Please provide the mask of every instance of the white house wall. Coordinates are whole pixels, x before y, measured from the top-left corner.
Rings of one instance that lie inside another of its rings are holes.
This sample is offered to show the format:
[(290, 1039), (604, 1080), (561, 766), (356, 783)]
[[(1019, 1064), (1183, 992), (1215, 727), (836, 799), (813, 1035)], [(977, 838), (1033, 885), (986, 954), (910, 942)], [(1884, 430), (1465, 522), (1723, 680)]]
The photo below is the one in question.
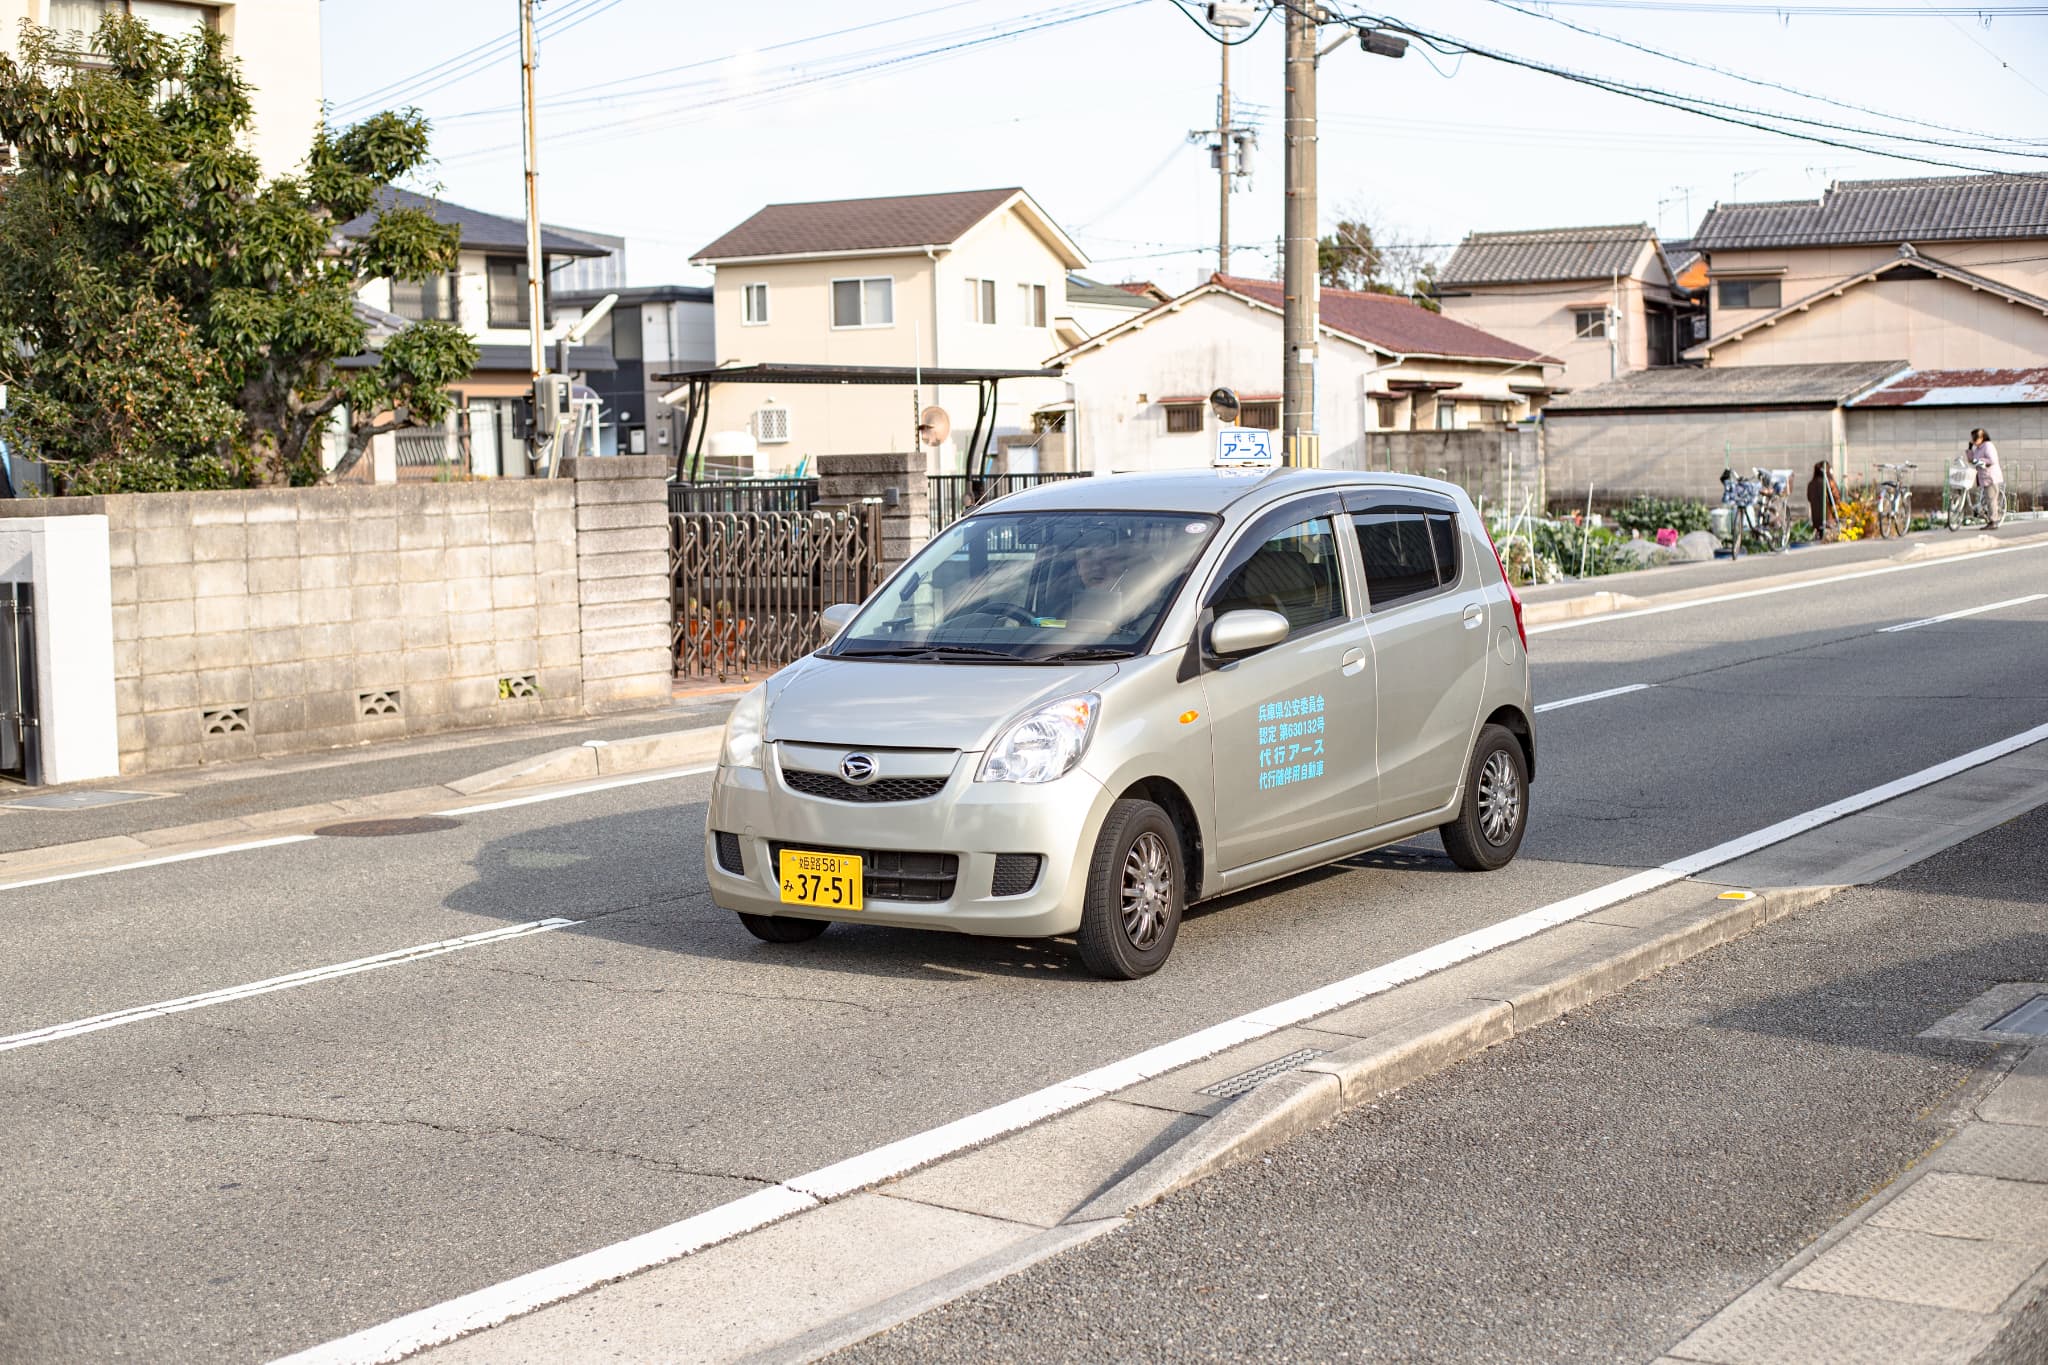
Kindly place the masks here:
[(1710, 355), (1714, 366), (1780, 365), (1904, 359), (1918, 369), (2032, 368), (2048, 356), (2048, 317), (2034, 309), (1942, 277), (1898, 280), (1881, 277), (1816, 301), (1808, 311), (1794, 312), (1739, 339), (1720, 343)]

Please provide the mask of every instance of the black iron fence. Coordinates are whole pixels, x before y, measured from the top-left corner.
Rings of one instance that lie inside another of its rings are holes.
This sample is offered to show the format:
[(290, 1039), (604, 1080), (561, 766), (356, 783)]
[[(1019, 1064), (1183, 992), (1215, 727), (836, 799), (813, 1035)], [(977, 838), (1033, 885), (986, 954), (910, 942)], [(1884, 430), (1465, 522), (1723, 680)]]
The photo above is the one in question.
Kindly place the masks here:
[(726, 479), (670, 483), (668, 490), (669, 509), (672, 514), (703, 513), (728, 513), (808, 512), (815, 506), (819, 491), (819, 480), (815, 478), (772, 478), (768, 479)]
[(1089, 477), (1089, 471), (1075, 472), (1044, 472), (993, 474), (989, 475), (949, 474), (928, 476), (931, 531), (936, 533), (980, 504), (1007, 493), (1047, 483)]
[(827, 605), (865, 600), (883, 578), (879, 506), (865, 505), (836, 510), (692, 511), (671, 514), (672, 647), (676, 677), (690, 679), (742, 680), (764, 675), (818, 648), (824, 642), (819, 617)]

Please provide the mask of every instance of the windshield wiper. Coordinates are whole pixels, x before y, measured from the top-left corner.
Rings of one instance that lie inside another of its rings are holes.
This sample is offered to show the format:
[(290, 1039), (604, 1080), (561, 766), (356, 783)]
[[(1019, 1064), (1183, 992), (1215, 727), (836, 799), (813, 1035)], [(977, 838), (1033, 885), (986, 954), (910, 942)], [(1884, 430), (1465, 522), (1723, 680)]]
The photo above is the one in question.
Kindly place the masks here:
[(1035, 657), (1034, 662), (1068, 662), (1122, 660), (1131, 657), (1132, 651), (1120, 647), (1100, 645), (1073, 648)]
[(916, 646), (887, 647), (876, 649), (849, 649), (841, 652), (839, 657), (858, 658), (940, 659), (951, 658), (973, 658), (999, 660), (1010, 663), (1029, 662), (1007, 651), (966, 644), (935, 643)]

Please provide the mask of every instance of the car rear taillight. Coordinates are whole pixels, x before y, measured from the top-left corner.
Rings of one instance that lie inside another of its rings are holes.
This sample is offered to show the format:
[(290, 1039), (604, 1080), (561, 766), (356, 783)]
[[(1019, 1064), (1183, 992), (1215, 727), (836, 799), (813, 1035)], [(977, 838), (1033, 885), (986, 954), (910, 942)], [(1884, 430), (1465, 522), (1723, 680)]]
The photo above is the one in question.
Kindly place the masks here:
[(1489, 536), (1489, 545), (1493, 550), (1497, 566), (1500, 570), (1503, 583), (1507, 589), (1514, 615), (1518, 635), (1525, 653), (1527, 652), (1527, 636), (1523, 614), (1523, 604), (1507, 575), (1497, 547), (1493, 545)]

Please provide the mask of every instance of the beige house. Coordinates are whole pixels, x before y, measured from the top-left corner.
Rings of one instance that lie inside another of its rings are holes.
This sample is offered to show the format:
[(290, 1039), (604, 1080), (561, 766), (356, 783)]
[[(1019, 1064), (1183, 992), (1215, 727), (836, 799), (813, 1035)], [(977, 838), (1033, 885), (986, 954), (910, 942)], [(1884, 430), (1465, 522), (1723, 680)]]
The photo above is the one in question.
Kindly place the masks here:
[(1692, 344), (1698, 308), (1691, 294), (1680, 285), (1653, 229), (1646, 224), (1469, 233), (1437, 278), (1434, 290), (1446, 316), (1560, 359), (1566, 387), (1586, 387), (1632, 371), (1676, 363), (1685, 346)]
[(119, 11), (166, 33), (181, 34), (201, 27), (222, 31), (253, 90), (253, 149), (267, 177), (294, 171), (305, 155), (322, 114), (320, 0), (212, 0), (205, 4), (181, 0), (0, 0), (0, 52), (18, 56), (19, 25), (25, 20), (77, 36), (82, 50), (104, 14)]
[[(698, 252), (694, 262), (714, 269), (714, 336), (720, 367), (769, 364), (1017, 371), (1038, 369), (1062, 345), (1057, 326), (1067, 307), (1068, 273), (1086, 264), (1080, 250), (1025, 190), (1003, 189), (767, 206)], [(821, 454), (903, 452), (914, 448), (919, 407), (935, 403), (948, 408), (956, 433), (933, 457), (940, 472), (961, 470), (976, 399), (973, 388), (899, 385), (762, 385), (723, 383), (710, 388), (709, 444), (720, 451), (755, 447), (754, 473), (777, 474)], [(1010, 380), (1000, 388), (992, 434), (1026, 432), (1036, 411), (1065, 397), (1057, 380)]]
[[(1101, 472), (1206, 466), (1217, 442), (1207, 396), (1220, 386), (1235, 390), (1243, 403), (1242, 425), (1280, 427), (1283, 288), (1279, 282), (1220, 276), (1055, 355), (1072, 395), (1075, 467)], [(1381, 467), (1385, 461), (1372, 442), (1375, 434), (1504, 428), (1533, 414), (1555, 391), (1559, 360), (1397, 297), (1324, 288), (1321, 292), (1317, 414), (1323, 464), (1332, 467)]]
[(1710, 336), (1684, 353), (1689, 360), (1714, 366), (1815, 364), (1903, 357), (1919, 370), (2013, 369), (2037, 365), (2048, 352), (2048, 177), (1983, 175), (1836, 183), (1817, 200), (1719, 205), (1708, 213), (1690, 244), (1705, 254), (1712, 290)]

